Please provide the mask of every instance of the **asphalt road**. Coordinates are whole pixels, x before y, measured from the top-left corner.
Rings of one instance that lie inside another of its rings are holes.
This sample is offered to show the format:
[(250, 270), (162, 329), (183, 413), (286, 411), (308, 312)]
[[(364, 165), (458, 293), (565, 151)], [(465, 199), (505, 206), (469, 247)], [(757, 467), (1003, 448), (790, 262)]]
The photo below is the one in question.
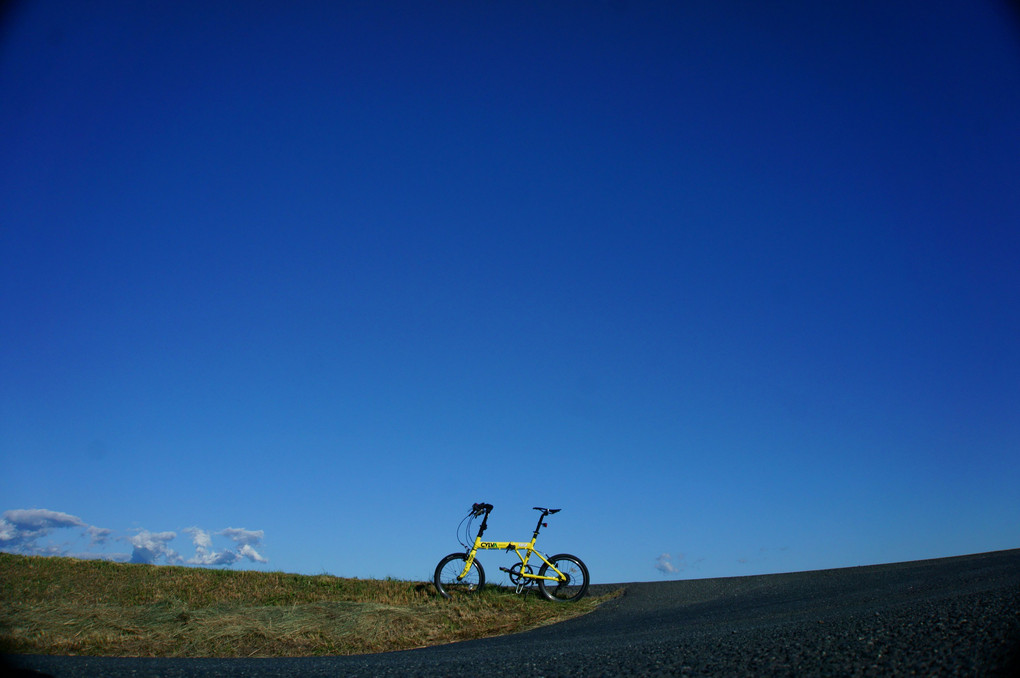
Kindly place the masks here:
[(582, 618), (521, 634), (402, 652), (348, 657), (274, 659), (144, 659), (24, 656), (7, 658), (12, 667), (63, 677), (94, 676), (201, 676), (205, 677), (338, 676), (634, 676), (661, 675), (756, 676), (909, 675), (1020, 676), (1020, 549), (968, 556), (888, 565), (765, 576), (626, 584), (624, 595)]

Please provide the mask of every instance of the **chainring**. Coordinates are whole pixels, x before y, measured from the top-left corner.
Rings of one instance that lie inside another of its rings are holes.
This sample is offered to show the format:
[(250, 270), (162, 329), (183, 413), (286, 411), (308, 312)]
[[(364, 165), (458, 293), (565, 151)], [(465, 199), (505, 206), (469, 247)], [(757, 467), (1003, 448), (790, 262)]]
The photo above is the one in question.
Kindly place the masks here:
[[(528, 585), (532, 584), (535, 580), (522, 576), (522, 563), (518, 562), (513, 565), (509, 570), (509, 580), (515, 585)], [(533, 574), (533, 570), (531, 566), (527, 565), (524, 571), (527, 574)]]

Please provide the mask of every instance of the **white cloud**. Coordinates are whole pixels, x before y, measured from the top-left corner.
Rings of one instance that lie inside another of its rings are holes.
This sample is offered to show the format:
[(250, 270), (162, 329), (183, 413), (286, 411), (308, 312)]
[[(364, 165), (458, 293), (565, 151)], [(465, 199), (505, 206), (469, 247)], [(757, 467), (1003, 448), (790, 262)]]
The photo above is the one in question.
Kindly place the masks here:
[(254, 562), (265, 563), (269, 563), (268, 559), (259, 554), (250, 544), (243, 544), (238, 553), (242, 556)]
[(181, 557), (172, 549), (166, 543), (176, 538), (176, 533), (171, 531), (153, 533), (141, 528), (135, 536), (125, 538), (133, 547), (130, 562), (134, 563), (157, 564), (158, 560), (162, 559), (168, 564), (173, 564), (181, 562)]
[(26, 555), (64, 555), (67, 548), (50, 543), (40, 543), (41, 540), (51, 535), (54, 530), (81, 528), (83, 535), (88, 535), (92, 544), (101, 543), (111, 534), (110, 530), (89, 525), (79, 517), (70, 514), (44, 509), (16, 509), (5, 511), (0, 519), (0, 550)]
[(39, 531), (61, 527), (85, 527), (86, 523), (80, 518), (69, 514), (45, 509), (17, 509), (4, 512), (3, 518), (10, 523), (18, 526), (22, 529), (27, 531), (34, 530)]
[(196, 527), (184, 528), (184, 532), (192, 535), (192, 540), (197, 552), (202, 553), (206, 552), (212, 549), (212, 542), (209, 533)]
[(241, 528), (227, 528), (217, 533), (232, 539), (239, 544), (246, 545), (258, 545), (264, 537), (263, 530), (251, 531)]
[(675, 564), (673, 555), (669, 553), (662, 553), (656, 560), (655, 568), (665, 575), (674, 574), (680, 572), (683, 566), (684, 554), (678, 554)]
[(185, 528), (184, 532), (191, 534), (193, 543), (196, 551), (195, 556), (186, 561), (191, 564), (211, 566), (216, 565), (231, 565), (242, 557), (238, 553), (225, 549), (215, 553), (213, 549), (211, 536), (208, 532), (196, 527)]
[(183, 530), (191, 535), (196, 551), (195, 557), (188, 559), (188, 563), (208, 566), (219, 565), (230, 565), (245, 558), (253, 562), (265, 563), (269, 561), (256, 551), (254, 546), (259, 545), (264, 535), (264, 531), (254, 531), (238, 528), (227, 528), (215, 534), (225, 536), (240, 545), (236, 550), (224, 549), (216, 552), (213, 548), (211, 535), (207, 532), (196, 527), (192, 527)]
[(90, 536), (91, 544), (94, 545), (98, 545), (105, 544), (112, 533), (112, 530), (104, 528), (99, 528), (94, 526), (90, 526), (86, 529), (86, 533)]
[[(259, 552), (264, 535), (264, 531), (229, 527), (213, 533), (198, 527), (189, 527), (182, 531), (190, 535), (195, 548), (195, 555), (186, 559), (169, 545), (177, 536), (177, 532), (167, 531), (154, 532), (138, 528), (133, 536), (115, 537), (112, 530), (91, 525), (75, 515), (44, 509), (16, 509), (4, 512), (0, 518), (0, 550), (25, 555), (64, 556), (86, 559), (101, 559), (151, 564), (188, 564), (208, 566), (231, 565), (245, 559), (254, 563), (267, 563), (268, 559)], [(88, 539), (88, 545), (83, 550), (81, 541), (76, 548), (70, 542), (60, 543), (51, 537), (55, 530), (78, 529), (81, 536)], [(131, 544), (132, 553), (110, 553), (98, 548), (107, 545), (112, 539)], [(233, 541), (233, 547), (216, 550), (213, 544), (214, 534)]]

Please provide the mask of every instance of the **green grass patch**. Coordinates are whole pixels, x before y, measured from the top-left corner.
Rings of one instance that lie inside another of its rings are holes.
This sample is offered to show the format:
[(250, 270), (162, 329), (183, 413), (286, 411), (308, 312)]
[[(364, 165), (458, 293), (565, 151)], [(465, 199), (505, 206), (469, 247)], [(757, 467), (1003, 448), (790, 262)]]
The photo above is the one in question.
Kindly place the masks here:
[(305, 575), (130, 564), (52, 557), (32, 557), (0, 553), (0, 653), (161, 657), (248, 657), (343, 655), (400, 650), (523, 631), (590, 612), (608, 597), (588, 598), (569, 604), (547, 602), (534, 592), (522, 596), (501, 587), (487, 587), (479, 595), (452, 601), (439, 597), (431, 583), (409, 581), (352, 579), (325, 575)]

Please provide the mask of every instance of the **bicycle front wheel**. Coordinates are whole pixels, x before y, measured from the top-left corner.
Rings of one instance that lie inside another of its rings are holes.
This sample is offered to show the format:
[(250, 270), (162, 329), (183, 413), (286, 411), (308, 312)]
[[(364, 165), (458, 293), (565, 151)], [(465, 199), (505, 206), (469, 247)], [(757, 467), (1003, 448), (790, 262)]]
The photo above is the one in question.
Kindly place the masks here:
[(485, 581), (484, 571), (477, 559), (473, 561), (469, 570), (461, 577), (464, 572), (467, 556), (463, 553), (453, 553), (442, 559), (436, 568), (434, 576), (434, 583), (440, 595), (447, 599), (476, 593), (484, 587)]
[[(563, 602), (580, 600), (586, 593), (589, 583), (589, 573), (584, 563), (578, 557), (568, 554), (559, 554), (547, 559), (562, 575), (559, 581), (539, 579), (539, 589), (543, 596), (551, 601)], [(539, 571), (539, 577), (556, 576), (556, 571), (550, 568), (548, 564), (543, 564)]]

